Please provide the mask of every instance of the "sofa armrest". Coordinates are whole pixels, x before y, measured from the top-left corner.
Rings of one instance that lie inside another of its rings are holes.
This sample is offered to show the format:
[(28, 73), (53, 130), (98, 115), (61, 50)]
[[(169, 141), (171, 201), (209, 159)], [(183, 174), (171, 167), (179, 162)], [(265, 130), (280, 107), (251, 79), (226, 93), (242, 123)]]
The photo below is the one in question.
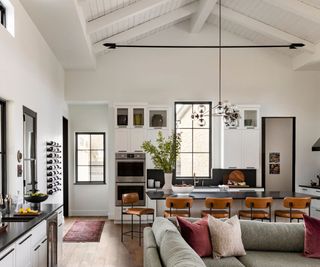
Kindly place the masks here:
[(154, 235), (151, 227), (147, 227), (145, 228), (144, 229), (144, 267), (162, 267), (161, 261), (160, 259), (158, 250)]

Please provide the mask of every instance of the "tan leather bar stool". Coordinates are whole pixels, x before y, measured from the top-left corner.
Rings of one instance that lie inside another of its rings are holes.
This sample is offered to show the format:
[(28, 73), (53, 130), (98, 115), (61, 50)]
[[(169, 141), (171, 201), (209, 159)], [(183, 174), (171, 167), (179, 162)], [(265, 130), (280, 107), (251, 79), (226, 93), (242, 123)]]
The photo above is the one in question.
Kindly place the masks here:
[(166, 200), (166, 207), (170, 209), (164, 211), (164, 216), (165, 218), (172, 217), (180, 216), (181, 217), (190, 217), (191, 215), (190, 211), (193, 203), (193, 198), (189, 197), (167, 197)]
[[(259, 219), (263, 220), (261, 221), (268, 220), (271, 222), (271, 209), (272, 201), (273, 201), (272, 197), (260, 197), (262, 198), (256, 197), (247, 197), (245, 200), (245, 204), (248, 209), (249, 207), (249, 210), (239, 210), (239, 219), (242, 217), (249, 218), (252, 220)], [(269, 211), (265, 211), (265, 209), (269, 209)]]
[(231, 198), (213, 198), (207, 197), (205, 201), (205, 204), (206, 208), (209, 208), (209, 210), (202, 210), (201, 215), (203, 217), (207, 216), (209, 214), (214, 217), (217, 218), (230, 218), (231, 216), (231, 205), (233, 201), (233, 199)]
[(289, 218), (291, 223), (293, 219), (295, 219), (299, 222), (301, 220), (303, 220), (303, 215), (307, 213), (303, 210), (308, 208), (308, 214), (310, 217), (310, 208), (311, 198), (309, 197), (285, 197), (283, 201), (283, 206), (288, 209), (286, 210), (275, 210), (275, 222), (277, 217), (288, 218)]
[[(141, 216), (146, 215), (152, 215), (153, 220), (154, 222), (154, 209), (148, 208), (137, 208), (133, 205), (139, 201), (139, 197), (138, 193), (128, 193), (122, 195), (121, 210), (121, 242), (123, 242), (123, 236), (126, 235), (131, 234), (131, 239), (133, 239), (133, 233), (138, 233), (139, 235), (139, 245), (141, 246), (142, 231), (141, 226)], [(131, 215), (131, 230), (126, 232), (123, 232), (123, 216), (125, 215)], [(139, 231), (134, 231), (133, 228), (133, 217), (134, 215), (139, 217)], [(126, 209), (123, 207), (130, 205), (131, 205), (131, 207)]]

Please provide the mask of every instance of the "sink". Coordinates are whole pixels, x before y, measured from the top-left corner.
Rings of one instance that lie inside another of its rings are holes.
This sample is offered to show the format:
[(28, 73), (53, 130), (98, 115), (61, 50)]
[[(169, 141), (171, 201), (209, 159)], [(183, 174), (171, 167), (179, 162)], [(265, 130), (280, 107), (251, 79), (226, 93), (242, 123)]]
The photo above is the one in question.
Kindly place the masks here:
[(13, 217), (4, 217), (2, 218), (2, 222), (28, 222), (35, 218), (36, 217), (25, 216), (27, 217), (15, 216)]

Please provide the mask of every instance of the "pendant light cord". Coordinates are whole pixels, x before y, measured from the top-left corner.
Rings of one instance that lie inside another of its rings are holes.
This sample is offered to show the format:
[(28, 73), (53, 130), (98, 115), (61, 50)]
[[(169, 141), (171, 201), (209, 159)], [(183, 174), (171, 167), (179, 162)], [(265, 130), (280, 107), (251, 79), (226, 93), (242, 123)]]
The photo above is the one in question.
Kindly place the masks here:
[(222, 52), (221, 43), (222, 45), (221, 38), (221, 19), (222, 21), (221, 16), (221, 0), (219, 0), (219, 104), (223, 103), (222, 102), (221, 100), (222, 98), (221, 81), (222, 80), (221, 77), (222, 76), (221, 71), (221, 56)]

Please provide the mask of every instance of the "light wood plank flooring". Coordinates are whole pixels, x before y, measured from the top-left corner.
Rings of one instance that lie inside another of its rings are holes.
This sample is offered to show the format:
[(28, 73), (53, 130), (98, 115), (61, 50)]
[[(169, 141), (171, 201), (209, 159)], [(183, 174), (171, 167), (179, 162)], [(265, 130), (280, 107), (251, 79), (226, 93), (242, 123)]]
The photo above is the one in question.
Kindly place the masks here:
[(64, 231), (64, 235), (70, 228), (74, 221), (81, 219), (88, 220), (105, 220), (105, 224), (101, 238), (100, 243), (63, 243), (63, 260), (59, 267), (127, 267), (143, 267), (143, 246), (139, 247), (138, 240), (137, 238), (132, 239), (129, 237), (124, 236), (124, 243), (121, 243), (120, 238), (120, 232), (121, 230), (120, 225), (116, 225), (105, 217), (71, 217), (65, 218)]

